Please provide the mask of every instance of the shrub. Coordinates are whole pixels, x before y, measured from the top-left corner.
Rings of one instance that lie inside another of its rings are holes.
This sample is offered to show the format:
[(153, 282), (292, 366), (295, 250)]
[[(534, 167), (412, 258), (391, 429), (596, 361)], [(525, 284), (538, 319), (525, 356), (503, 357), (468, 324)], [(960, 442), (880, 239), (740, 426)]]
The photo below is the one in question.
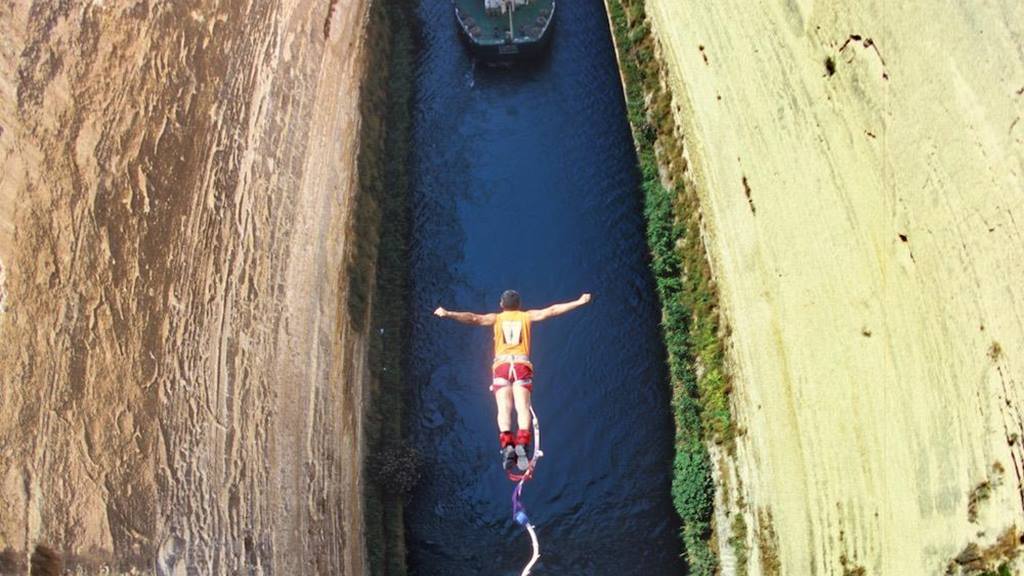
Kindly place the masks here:
[[(711, 576), (718, 571), (718, 561), (711, 546), (714, 497), (711, 462), (705, 442), (731, 442), (733, 432), (728, 396), (730, 384), (723, 364), (724, 354), (720, 340), (717, 297), (700, 234), (699, 202), (694, 193), (682, 186), (686, 162), (681, 157), (682, 143), (676, 136), (670, 96), (662, 84), (663, 66), (655, 56), (655, 43), (645, 14), (643, 0), (606, 0), (625, 86), (627, 113), (636, 145), (652, 270), (662, 308), (662, 330), (668, 356), (676, 431), (672, 499), (683, 524), (682, 538), (691, 574)], [(663, 185), (656, 148), (662, 150), (662, 164), (670, 168), (671, 189)]]
[(420, 466), (421, 462), (420, 456), (416, 450), (406, 445), (394, 444), (385, 447), (371, 456), (369, 468), (372, 480), (383, 490), (388, 494), (406, 497), (420, 480), (421, 474)]

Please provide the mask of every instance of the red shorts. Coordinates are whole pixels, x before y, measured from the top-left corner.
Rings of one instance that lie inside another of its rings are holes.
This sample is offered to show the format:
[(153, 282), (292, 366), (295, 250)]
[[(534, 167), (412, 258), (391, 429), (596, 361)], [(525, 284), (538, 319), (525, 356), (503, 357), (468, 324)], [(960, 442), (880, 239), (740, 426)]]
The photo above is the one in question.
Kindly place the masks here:
[(532, 390), (533, 367), (529, 364), (525, 363), (512, 362), (514, 363), (504, 363), (494, 366), (493, 371), (493, 382), (489, 389), (493, 392), (500, 388), (511, 385), (515, 385), (522, 386), (528, 390)]

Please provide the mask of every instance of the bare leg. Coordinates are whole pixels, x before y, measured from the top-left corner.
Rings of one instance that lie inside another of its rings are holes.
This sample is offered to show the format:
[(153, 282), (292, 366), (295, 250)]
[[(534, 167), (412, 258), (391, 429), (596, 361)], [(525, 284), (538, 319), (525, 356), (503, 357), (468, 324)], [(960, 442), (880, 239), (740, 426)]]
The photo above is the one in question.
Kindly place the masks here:
[(513, 397), (512, 386), (504, 386), (494, 391), (497, 407), (497, 421), (499, 432), (507, 432), (512, 430), (512, 419)]
[(517, 414), (518, 426), (519, 430), (530, 430), (531, 422), (531, 391), (524, 386), (518, 385), (513, 387), (514, 401)]
[(517, 433), (515, 450), (516, 458), (516, 466), (522, 472), (527, 472), (529, 465), (529, 461), (527, 457), (527, 447), (530, 443), (531, 433), (530, 425), (531, 423), (531, 417), (530, 406), (531, 394), (530, 390), (524, 386), (518, 385), (513, 385), (513, 392), (519, 428)]

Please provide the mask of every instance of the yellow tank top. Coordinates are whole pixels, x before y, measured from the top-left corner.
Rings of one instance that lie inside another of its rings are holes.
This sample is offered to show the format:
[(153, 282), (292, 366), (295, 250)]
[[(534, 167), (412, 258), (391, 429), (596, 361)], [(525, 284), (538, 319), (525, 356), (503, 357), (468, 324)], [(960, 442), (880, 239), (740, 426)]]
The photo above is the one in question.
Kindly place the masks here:
[(498, 314), (493, 328), (494, 332), (494, 349), (495, 357), (508, 355), (523, 356), (530, 356), (530, 333), (531, 323), (528, 313), (521, 311), (504, 311)]

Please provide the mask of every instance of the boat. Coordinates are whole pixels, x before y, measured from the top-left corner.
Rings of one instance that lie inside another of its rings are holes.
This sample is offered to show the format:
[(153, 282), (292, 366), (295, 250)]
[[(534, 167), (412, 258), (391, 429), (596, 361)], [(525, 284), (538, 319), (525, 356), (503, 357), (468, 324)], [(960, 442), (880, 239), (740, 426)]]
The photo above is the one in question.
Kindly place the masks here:
[(504, 61), (530, 58), (542, 53), (551, 36), (555, 12), (555, 0), (453, 0), (455, 16), (461, 36), (474, 54), (485, 60)]

